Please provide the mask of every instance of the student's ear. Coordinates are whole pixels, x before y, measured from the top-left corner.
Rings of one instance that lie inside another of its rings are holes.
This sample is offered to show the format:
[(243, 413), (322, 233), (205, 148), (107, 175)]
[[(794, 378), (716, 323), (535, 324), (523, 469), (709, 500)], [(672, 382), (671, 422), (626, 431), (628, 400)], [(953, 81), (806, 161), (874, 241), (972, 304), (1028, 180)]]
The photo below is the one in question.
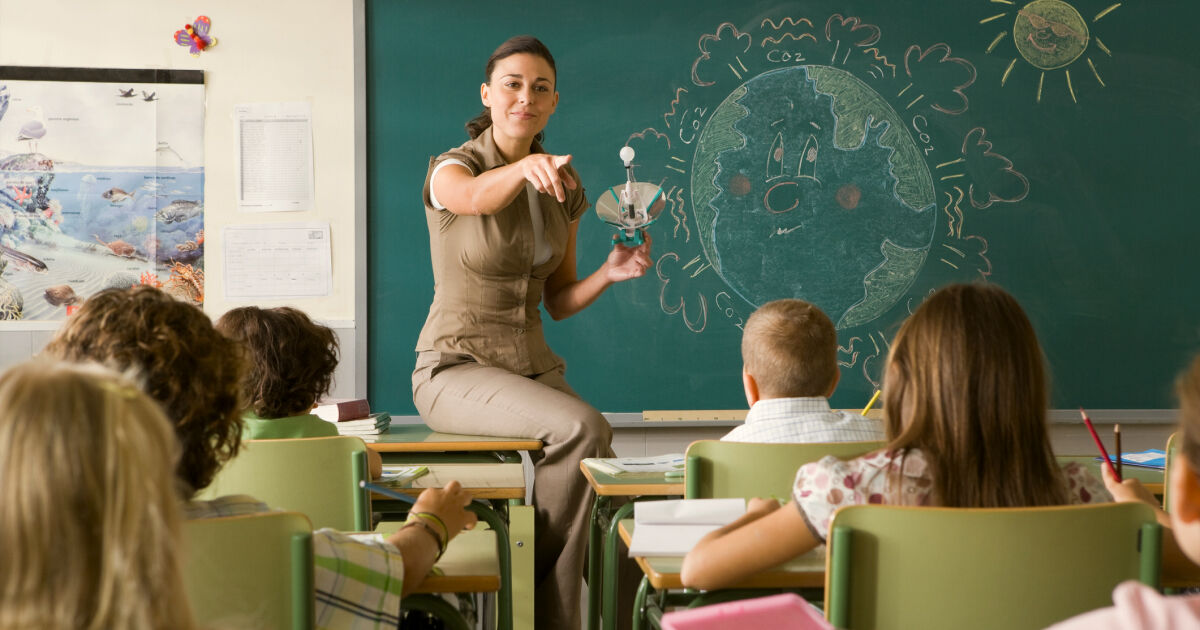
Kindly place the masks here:
[(482, 105), (486, 108), (490, 109), (490, 100), (489, 87), (488, 83), (485, 82), (481, 84), (480, 93)]
[(835, 370), (833, 378), (827, 391), (825, 394), (825, 398), (831, 398), (839, 383), (840, 379), (840, 370)]
[(752, 407), (760, 398), (760, 394), (758, 385), (754, 377), (743, 367), (742, 375), (745, 395), (748, 405)]

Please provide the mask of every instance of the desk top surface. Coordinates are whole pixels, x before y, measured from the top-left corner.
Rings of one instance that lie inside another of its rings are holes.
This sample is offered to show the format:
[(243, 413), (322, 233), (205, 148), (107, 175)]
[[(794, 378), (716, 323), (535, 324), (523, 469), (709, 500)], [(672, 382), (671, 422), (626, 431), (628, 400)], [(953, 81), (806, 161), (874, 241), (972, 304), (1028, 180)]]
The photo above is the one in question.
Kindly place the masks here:
[(410, 452), (479, 451), (523, 451), (540, 450), (543, 445), (538, 439), (441, 433), (434, 431), (424, 424), (392, 424), (387, 431), (367, 443), (368, 448), (380, 452)]
[(683, 495), (685, 487), (682, 477), (667, 478), (665, 473), (638, 473), (627, 475), (615, 476), (591, 466), (592, 458), (586, 458), (580, 461), (580, 468), (595, 492), (603, 496), (662, 496)]
[[(802, 588), (823, 587), (826, 569), (825, 546), (821, 546), (814, 550), (797, 557), (779, 566), (757, 574), (742, 582), (730, 586), (727, 588)], [(636, 562), (648, 578), (651, 585), (657, 589), (684, 589), (680, 576), (683, 557), (635, 557)], [(622, 519), (619, 525), (620, 535), (627, 547), (630, 543), (635, 526), (634, 519)]]
[(431, 574), (413, 591), (416, 593), (444, 593), (491, 592), (498, 591), (500, 587), (500, 570), (494, 532), (483, 527), (478, 527), (472, 530), (463, 532), (452, 540), (436, 566), (439, 574)]
[[(522, 463), (490, 463), (488, 464), (442, 464), (428, 465), (429, 473), (414, 480), (411, 487), (393, 489), (408, 495), (417, 496), (426, 488), (434, 487), (442, 488), (452, 480), (457, 480), (475, 499), (524, 499), (526, 490)], [(373, 500), (388, 500), (387, 497), (372, 494)]]
[[(1160, 470), (1124, 465), (1122, 469), (1122, 477), (1127, 478), (1136, 478), (1153, 494), (1162, 495), (1164, 490), (1164, 471)], [(1101, 478), (1101, 472), (1102, 460), (1097, 460), (1095, 455), (1060, 455), (1055, 458), (1061, 463), (1077, 462), (1086, 466), (1097, 478)]]

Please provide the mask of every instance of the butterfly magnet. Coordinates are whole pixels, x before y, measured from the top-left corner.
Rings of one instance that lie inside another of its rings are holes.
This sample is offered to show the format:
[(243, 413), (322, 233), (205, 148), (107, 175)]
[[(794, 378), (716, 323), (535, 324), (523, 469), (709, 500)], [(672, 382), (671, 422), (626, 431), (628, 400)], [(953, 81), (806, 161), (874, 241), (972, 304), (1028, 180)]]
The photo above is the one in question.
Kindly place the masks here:
[(216, 38), (210, 36), (211, 20), (206, 16), (200, 15), (192, 24), (188, 24), (182, 29), (175, 32), (174, 37), (177, 44), (190, 47), (189, 53), (193, 56), (199, 56), (200, 52), (218, 44)]

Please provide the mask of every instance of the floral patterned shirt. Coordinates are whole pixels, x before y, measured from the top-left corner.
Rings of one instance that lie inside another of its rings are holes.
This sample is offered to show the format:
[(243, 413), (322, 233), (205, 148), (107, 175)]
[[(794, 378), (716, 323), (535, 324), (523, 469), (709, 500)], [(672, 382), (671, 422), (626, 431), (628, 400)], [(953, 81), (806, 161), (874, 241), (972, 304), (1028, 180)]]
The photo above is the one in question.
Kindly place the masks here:
[[(903, 460), (903, 471), (899, 470), (901, 459), (897, 453), (884, 449), (855, 459), (844, 461), (831, 456), (803, 465), (797, 473), (793, 489), (793, 499), (812, 533), (822, 542), (826, 540), (830, 523), (836, 510), (844, 506), (866, 504), (882, 504), (916, 506), (932, 506), (933, 484), (926, 461), (920, 450), (913, 448)], [(1084, 466), (1075, 461), (1062, 467), (1072, 504), (1110, 503), (1113, 499), (1101, 481)], [(899, 492), (893, 491), (893, 479), (899, 479)]]

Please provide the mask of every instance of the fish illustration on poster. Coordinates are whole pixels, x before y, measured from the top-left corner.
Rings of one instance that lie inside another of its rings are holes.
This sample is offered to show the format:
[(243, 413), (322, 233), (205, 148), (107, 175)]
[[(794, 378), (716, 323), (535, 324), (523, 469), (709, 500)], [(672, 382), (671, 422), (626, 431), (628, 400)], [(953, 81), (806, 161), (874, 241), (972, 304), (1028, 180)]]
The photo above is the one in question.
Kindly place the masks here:
[(95, 69), (0, 67), (0, 320), (55, 320), (64, 318), (75, 305), (102, 289), (148, 284), (162, 288), (179, 299), (202, 305), (204, 294), (204, 170), (203, 166), (204, 86), (201, 71), (107, 70), (108, 81), (94, 81)]

